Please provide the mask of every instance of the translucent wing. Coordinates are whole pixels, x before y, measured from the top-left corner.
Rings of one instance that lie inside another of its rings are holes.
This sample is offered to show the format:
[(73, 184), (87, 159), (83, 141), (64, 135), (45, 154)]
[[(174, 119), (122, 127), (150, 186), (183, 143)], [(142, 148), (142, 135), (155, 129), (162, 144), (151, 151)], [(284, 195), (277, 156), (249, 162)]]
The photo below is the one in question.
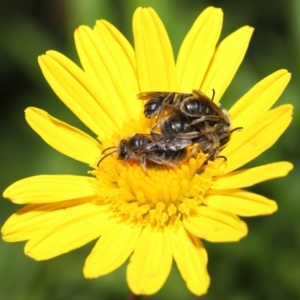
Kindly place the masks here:
[(171, 92), (152, 91), (148, 92), (144, 92), (137, 94), (137, 98), (140, 100), (147, 100), (158, 97), (167, 97)]
[(220, 106), (213, 102), (213, 100), (211, 99), (206, 95), (200, 91), (196, 90), (193, 90), (193, 94), (195, 99), (198, 99), (203, 105), (208, 107), (211, 111), (215, 112), (215, 115), (220, 116), (227, 124), (228, 122), (228, 121), (223, 111), (220, 107)]

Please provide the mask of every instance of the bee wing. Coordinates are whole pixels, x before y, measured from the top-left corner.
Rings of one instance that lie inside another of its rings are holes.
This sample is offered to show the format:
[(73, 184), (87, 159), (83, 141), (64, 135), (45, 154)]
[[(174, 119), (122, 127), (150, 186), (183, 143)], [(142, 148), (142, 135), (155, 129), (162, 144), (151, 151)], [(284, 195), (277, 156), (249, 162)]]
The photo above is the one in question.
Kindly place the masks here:
[(212, 99), (211, 99), (206, 95), (200, 91), (196, 90), (193, 90), (193, 94), (197, 97), (197, 99), (207, 106), (213, 111), (215, 111), (218, 116), (219, 116), (227, 123), (228, 121), (225, 115), (224, 114), (223, 110), (215, 103), (214, 103)]
[(201, 99), (205, 99), (213, 102), (214, 101), (205, 94), (199, 90), (193, 90), (193, 94), (197, 96), (197, 98)]
[(194, 138), (199, 137), (201, 134), (198, 132), (193, 132), (195, 133), (190, 133), (191, 135), (180, 134), (176, 135), (164, 135), (157, 133), (150, 135), (146, 134), (143, 136), (149, 137), (154, 141), (150, 143), (139, 149), (134, 153), (138, 156), (141, 156), (143, 154), (155, 152), (172, 151), (176, 151), (181, 150), (187, 147), (193, 143), (191, 139)]
[[(154, 142), (151, 142), (144, 146), (139, 148), (138, 150), (134, 151), (135, 154), (139, 156), (140, 155), (145, 154), (143, 153), (153, 152), (157, 150), (157, 144)], [(149, 138), (151, 141), (153, 140), (153, 136), (149, 134), (138, 134), (141, 136)]]
[(140, 100), (148, 100), (154, 97), (167, 97), (171, 92), (154, 91), (150, 91), (148, 92), (144, 92), (137, 94), (137, 98)]
[(189, 133), (192, 135), (187, 134), (183, 134), (169, 135), (156, 134), (152, 135), (153, 141), (158, 147), (157, 150), (163, 151), (167, 151), (169, 150), (173, 151), (177, 151), (185, 148), (192, 144), (192, 138), (198, 138), (201, 134), (198, 132)]
[(166, 139), (168, 140), (163, 142), (166, 143), (161, 145), (163, 146), (164, 144), (167, 150), (176, 151), (184, 149), (191, 145), (192, 143), (191, 139), (185, 137), (181, 137), (175, 136), (177, 137)]

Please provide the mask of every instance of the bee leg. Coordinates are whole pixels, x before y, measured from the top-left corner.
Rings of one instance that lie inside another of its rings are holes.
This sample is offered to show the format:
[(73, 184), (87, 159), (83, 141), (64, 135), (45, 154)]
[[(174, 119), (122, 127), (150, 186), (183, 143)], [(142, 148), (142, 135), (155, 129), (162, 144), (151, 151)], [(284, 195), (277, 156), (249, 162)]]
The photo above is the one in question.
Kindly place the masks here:
[(199, 143), (197, 146), (193, 148), (191, 152), (189, 153), (188, 158), (192, 157), (200, 148), (199, 147)]
[(214, 160), (217, 156), (219, 152), (219, 147), (218, 149), (219, 142), (218, 138), (213, 135), (211, 135), (211, 139), (210, 140), (204, 139), (196, 141), (194, 142), (198, 144), (197, 147), (194, 148), (189, 155), (189, 157), (193, 156), (197, 151), (201, 150), (203, 154), (208, 154), (206, 161), (206, 162), (209, 160)]
[(202, 151), (203, 153), (207, 155), (206, 159), (203, 164), (207, 164), (209, 160), (214, 161), (214, 160), (217, 156), (218, 151), (215, 151), (214, 149), (210, 149), (207, 151)]
[(192, 126), (198, 123), (206, 121), (216, 121), (223, 120), (224, 123), (224, 118), (223, 118), (220, 116), (206, 115), (192, 121), (189, 125)]
[(171, 93), (164, 99), (160, 108), (158, 112), (157, 118), (156, 122), (158, 122), (163, 111), (166, 105), (172, 103), (173, 99), (174, 100), (175, 95), (174, 91), (173, 93)]
[(212, 96), (211, 100), (213, 101), (215, 96), (215, 89), (212, 89)]
[(144, 153), (141, 157), (140, 161), (141, 163), (142, 168), (146, 174), (148, 174), (146, 166), (146, 156)]
[(159, 120), (160, 115), (157, 119), (156, 123), (151, 127), (150, 132), (151, 135), (158, 134), (160, 134), (156, 131), (153, 131), (161, 125), (161, 123), (169, 116), (163, 117), (163, 118)]
[(233, 129), (229, 132), (231, 133), (237, 130), (242, 130), (244, 128), (242, 127), (237, 127)]
[[(173, 105), (177, 107), (179, 107), (182, 102), (189, 99), (193, 96), (193, 94), (187, 93), (188, 94), (184, 93), (182, 94), (178, 94), (176, 98), (173, 102)], [(180, 108), (179, 110), (181, 111)]]
[(173, 167), (179, 167), (175, 164), (160, 158), (154, 155), (148, 155), (148, 159), (157, 164), (162, 165), (162, 164), (165, 165), (175, 168)]
[(156, 122), (151, 128), (150, 130), (150, 134), (153, 135), (159, 134), (159, 133), (154, 131), (154, 129), (156, 129), (159, 125), (160, 124)]
[(213, 149), (218, 149), (220, 145), (220, 140), (219, 135), (211, 134), (211, 141), (213, 145)]
[(225, 162), (227, 161), (227, 157), (225, 156), (217, 156), (217, 158), (223, 158)]
[(215, 159), (217, 156), (219, 152), (217, 149), (212, 149), (208, 154), (207, 161), (209, 160), (213, 160), (211, 161), (215, 160)]
[[(205, 154), (209, 153), (213, 153), (217, 148), (219, 144), (219, 137), (212, 133), (215, 129), (216, 128), (212, 127), (208, 129), (207, 126), (206, 127), (207, 129), (204, 129), (202, 132), (202, 137), (200, 137), (197, 141), (197, 139), (193, 141), (197, 144), (197, 147), (196, 147), (190, 152), (189, 157), (192, 157), (196, 152), (200, 150)], [(209, 159), (212, 155), (213, 154), (209, 154)]]
[(195, 141), (195, 143), (198, 145), (190, 152), (189, 157), (192, 157), (198, 150), (199, 152), (199, 150), (205, 154), (207, 154), (209, 150), (208, 144), (206, 139), (202, 140)]

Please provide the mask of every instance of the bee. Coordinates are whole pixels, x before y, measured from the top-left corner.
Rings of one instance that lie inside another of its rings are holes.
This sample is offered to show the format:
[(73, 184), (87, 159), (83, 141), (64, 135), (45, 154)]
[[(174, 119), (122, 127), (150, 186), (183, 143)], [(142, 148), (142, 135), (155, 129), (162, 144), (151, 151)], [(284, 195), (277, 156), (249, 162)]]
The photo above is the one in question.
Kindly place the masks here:
[(192, 142), (197, 144), (197, 147), (193, 149), (194, 150), (190, 153), (191, 157), (197, 150), (201, 150), (204, 154), (208, 154), (207, 160), (213, 160), (218, 157), (223, 157), (226, 162), (227, 158), (224, 156), (218, 156), (219, 152), (225, 147), (230, 140), (231, 134), (236, 130), (241, 130), (243, 127), (237, 127), (231, 130), (230, 131), (230, 127), (224, 124), (220, 123), (215, 124), (212, 126), (206, 122), (203, 123), (203, 130), (206, 134), (197, 138), (193, 139)]
[(137, 95), (138, 99), (143, 100), (147, 100), (147, 102), (144, 106), (144, 114), (146, 118), (151, 118), (156, 115), (160, 116), (160, 115), (166, 104), (172, 104), (174, 101), (176, 94), (177, 93), (163, 92), (144, 92)]
[(157, 122), (151, 127), (150, 133), (154, 140), (160, 139), (160, 146), (165, 150), (178, 150), (178, 146), (184, 145), (183, 143), (187, 146), (193, 143), (200, 138), (204, 136), (209, 139), (208, 133), (216, 129), (205, 127), (207, 128), (200, 129), (200, 124), (196, 126), (191, 126), (188, 118), (179, 110), (175, 110)]
[[(189, 155), (193, 155), (198, 149), (208, 155), (208, 160), (214, 160), (218, 155), (220, 150), (226, 146), (230, 139), (231, 133), (241, 127), (231, 130), (231, 120), (229, 114), (226, 109), (221, 109), (220, 105), (213, 102), (215, 91), (213, 90), (212, 100), (200, 91), (194, 90), (192, 93), (158, 92), (145, 92), (138, 95), (138, 99), (148, 100), (145, 105), (144, 109), (144, 113), (146, 117), (150, 118), (157, 115), (157, 122), (152, 126), (150, 134), (156, 134), (159, 127), (161, 135), (181, 135), (191, 139), (192, 144), (198, 144)], [(161, 115), (164, 110), (167, 114), (160, 119)], [(165, 150), (170, 149), (167, 144)]]
[(137, 95), (138, 99), (147, 100), (147, 101), (144, 107), (144, 114), (146, 118), (151, 118), (156, 115), (160, 118), (160, 116), (165, 108), (167, 107), (180, 110), (185, 116), (192, 118), (193, 123), (191, 125), (201, 122), (206, 121), (223, 122), (228, 124), (228, 114), (226, 110), (220, 108), (220, 105), (213, 102), (215, 91), (213, 90), (212, 100), (208, 96), (201, 92), (194, 89), (192, 93), (168, 92), (144, 92)]
[[(146, 163), (147, 159), (157, 164), (164, 165), (172, 167), (176, 167), (178, 163), (179, 163), (185, 159), (188, 153), (187, 148), (191, 143), (191, 140), (183, 137), (178, 137), (174, 136), (170, 137), (166, 137), (161, 135), (155, 135), (153, 136), (145, 134), (140, 134), (138, 133), (126, 139), (122, 139), (116, 147), (110, 147), (103, 150), (103, 154), (110, 149), (115, 149), (102, 157), (97, 164), (98, 168), (100, 164), (105, 158), (114, 153), (117, 152), (117, 159), (125, 161), (131, 159), (135, 160), (140, 161), (141, 165), (145, 172), (147, 172)], [(169, 142), (173, 143), (174, 147), (171, 147), (167, 150), (165, 150), (165, 145), (170, 143)]]
[(221, 109), (219, 105), (213, 102), (215, 92), (213, 89), (213, 94), (211, 99), (203, 93), (197, 90), (193, 90), (193, 94), (191, 96), (187, 97), (180, 102), (176, 104), (182, 112), (184, 114), (189, 117), (193, 119), (191, 125), (204, 121), (209, 121), (220, 122), (224, 123), (228, 125), (230, 124), (230, 119), (227, 110)]
[[(201, 150), (204, 154), (207, 154), (207, 160), (213, 160), (218, 157), (218, 155), (220, 151), (225, 145), (221, 144), (220, 132), (219, 131), (221, 130), (222, 124), (216, 124), (212, 126), (207, 123), (206, 121), (202, 123), (203, 128), (202, 130), (207, 132), (208, 133), (204, 136), (195, 139), (192, 141), (198, 145), (194, 148), (190, 155), (193, 155), (197, 150)], [(224, 139), (226, 135), (227, 134), (224, 134)], [(226, 157), (224, 157), (225, 159), (226, 161)]]

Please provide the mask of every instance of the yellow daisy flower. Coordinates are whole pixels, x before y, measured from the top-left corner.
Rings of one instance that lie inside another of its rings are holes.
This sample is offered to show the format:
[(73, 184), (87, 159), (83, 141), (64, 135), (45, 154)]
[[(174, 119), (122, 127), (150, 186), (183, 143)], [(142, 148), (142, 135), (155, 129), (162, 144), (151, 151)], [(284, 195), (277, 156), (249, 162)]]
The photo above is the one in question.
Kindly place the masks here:
[(292, 121), (292, 105), (284, 105), (271, 109), (289, 82), (290, 74), (285, 69), (275, 72), (263, 79), (238, 100), (229, 111), (232, 119), (232, 128), (243, 127), (232, 134), (231, 142), (219, 153), (228, 160), (218, 158), (205, 164), (205, 155), (201, 153), (175, 168), (158, 165), (150, 166), (146, 175), (138, 161), (121, 161), (111, 154), (97, 166), (103, 149), (116, 145), (122, 138), (126, 138), (135, 133), (148, 133), (153, 122), (143, 116), (143, 101), (137, 100), (137, 93), (148, 91), (185, 91), (199, 90), (208, 95), (216, 91), (214, 101), (218, 103), (229, 85), (242, 61), (254, 28), (245, 26), (232, 33), (217, 45), (222, 27), (222, 10), (210, 6), (200, 14), (182, 44), (175, 64), (171, 44), (163, 24), (152, 8), (137, 8), (133, 18), (134, 49), (117, 29), (104, 20), (97, 21), (94, 29), (82, 25), (75, 32), (75, 41), (82, 69), (60, 53), (51, 51), (39, 57), (39, 63), (46, 79), (56, 94), (85, 125), (94, 132), (98, 140), (34, 107), (26, 108), (26, 120), (45, 142), (65, 155), (89, 165), (92, 169), (87, 176), (59, 175), (44, 175), (29, 177), (14, 183), (5, 190), (4, 197), (17, 204), (28, 204), (9, 218), (2, 228), (3, 239), (9, 242), (26, 241), (25, 254), (36, 260), (49, 259), (82, 246), (93, 240), (98, 239), (84, 266), (84, 277), (93, 278), (112, 272), (119, 267), (130, 257), (127, 269), (127, 281), (132, 292), (136, 294), (154, 294), (163, 286), (169, 274), (174, 259), (189, 290), (198, 296), (207, 292), (210, 280), (207, 270), (207, 254), (200, 239), (215, 242), (235, 242), (247, 235), (247, 225), (238, 216), (246, 217), (270, 214), (277, 210), (277, 202), (243, 189), (259, 182), (286, 175), (293, 168), (289, 162), (277, 162), (248, 169), (236, 170), (255, 158), (274, 144)]

